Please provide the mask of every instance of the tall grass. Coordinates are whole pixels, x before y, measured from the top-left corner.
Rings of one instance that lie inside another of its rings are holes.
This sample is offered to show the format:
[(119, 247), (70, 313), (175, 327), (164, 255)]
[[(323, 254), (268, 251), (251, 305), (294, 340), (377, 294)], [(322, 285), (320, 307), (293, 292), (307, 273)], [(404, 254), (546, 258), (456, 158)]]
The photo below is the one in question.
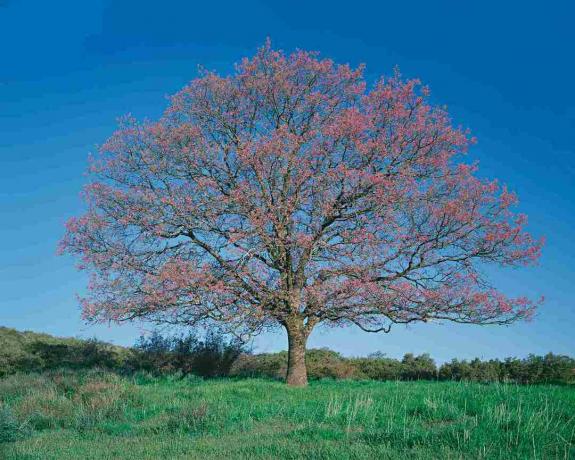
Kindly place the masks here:
[(570, 459), (575, 457), (575, 391), (572, 387), (444, 382), (412, 382), (318, 381), (303, 389), (288, 388), (282, 383), (257, 379), (204, 381), (197, 378), (159, 378), (141, 374), (126, 379), (102, 371), (15, 375), (0, 381), (0, 459), (51, 459), (262, 458), (306, 458), (527, 459)]

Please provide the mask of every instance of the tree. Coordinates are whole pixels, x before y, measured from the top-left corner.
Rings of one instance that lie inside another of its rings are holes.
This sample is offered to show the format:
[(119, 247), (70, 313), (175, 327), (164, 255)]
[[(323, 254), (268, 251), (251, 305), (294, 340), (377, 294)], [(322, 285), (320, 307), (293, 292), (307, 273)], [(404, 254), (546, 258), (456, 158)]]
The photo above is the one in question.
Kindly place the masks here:
[(404, 355), (402, 362), (402, 380), (430, 380), (436, 378), (437, 374), (437, 369), (434, 360), (427, 354), (423, 354), (419, 356), (414, 356), (411, 352)]
[(232, 76), (222, 77), (208, 70), (171, 98), (171, 104), (159, 121), (139, 123), (129, 116), (90, 162), (91, 181), (86, 187), (87, 213), (68, 222), (60, 250), (81, 256), (81, 266), (92, 273), (88, 297), (81, 299), (85, 319), (96, 321), (124, 321), (143, 319), (158, 323), (194, 325), (216, 322), (241, 335), (272, 327), (285, 327), (289, 343), (288, 384), (306, 385), (305, 348), (308, 335), (317, 324), (357, 326), (368, 332), (388, 332), (393, 323), (440, 320), (480, 324), (505, 324), (530, 315), (536, 304), (523, 297), (510, 299), (489, 285), (480, 272), (483, 261), (508, 266), (531, 264), (539, 257), (541, 244), (524, 231), (525, 217), (511, 212), (517, 197), (495, 182), (482, 181), (474, 175), (476, 167), (458, 160), (473, 140), (467, 131), (453, 127), (445, 110), (428, 104), (428, 89), (415, 80), (403, 80), (398, 72), (368, 88), (360, 68), (354, 69), (300, 50), (289, 55), (273, 50), (268, 42), (252, 59), (243, 59)]

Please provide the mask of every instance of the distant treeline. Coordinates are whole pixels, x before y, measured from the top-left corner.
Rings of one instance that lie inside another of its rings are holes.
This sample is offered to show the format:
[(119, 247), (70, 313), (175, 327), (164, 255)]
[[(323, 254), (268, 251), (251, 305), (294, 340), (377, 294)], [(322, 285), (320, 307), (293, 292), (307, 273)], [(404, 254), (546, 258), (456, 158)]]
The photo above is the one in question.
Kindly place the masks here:
[[(341, 378), (379, 380), (458, 380), (485, 382), (511, 382), (525, 384), (552, 383), (557, 384), (575, 384), (575, 359), (550, 353), (544, 356), (530, 355), (525, 359), (512, 358), (484, 361), (477, 359), (469, 361), (455, 359), (438, 367), (432, 358), (427, 354), (416, 356), (407, 353), (401, 360), (389, 358), (381, 354), (376, 354), (360, 358), (344, 358), (339, 353), (326, 349), (313, 349), (308, 351), (306, 361), (310, 379), (329, 378)], [(287, 352), (253, 355), (241, 354), (229, 373), (234, 376), (243, 376), (283, 378), (287, 368)]]
[[(62, 339), (43, 334), (25, 333), (0, 327), (0, 376), (20, 372), (41, 371), (59, 368), (103, 368), (122, 373), (146, 372), (157, 375), (167, 374), (196, 375), (207, 378), (220, 377), (254, 377), (284, 379), (287, 369), (287, 352), (252, 354), (244, 344), (215, 333), (200, 338), (192, 334), (176, 336), (166, 336), (157, 332), (139, 339), (133, 348), (118, 347), (95, 340)], [(453, 360), (438, 367), (428, 354), (419, 355), (407, 354), (401, 360), (389, 358), (380, 353), (360, 358), (347, 358), (329, 349), (312, 349), (307, 352), (306, 362), (310, 379), (332, 378), (337, 379), (398, 380), (462, 380), (484, 382), (511, 382), (523, 384), (551, 383), (558, 384), (575, 384), (575, 359), (550, 353), (544, 356), (530, 355), (525, 359), (511, 358), (500, 360)]]

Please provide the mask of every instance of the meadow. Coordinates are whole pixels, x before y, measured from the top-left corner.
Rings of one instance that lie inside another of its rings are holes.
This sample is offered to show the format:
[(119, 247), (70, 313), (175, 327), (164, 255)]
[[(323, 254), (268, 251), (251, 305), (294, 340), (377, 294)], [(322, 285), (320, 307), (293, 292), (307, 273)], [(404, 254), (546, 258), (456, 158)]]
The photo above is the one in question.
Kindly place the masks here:
[(141, 372), (127, 377), (100, 370), (68, 371), (61, 370), (41, 373), (20, 373), (0, 379), (0, 459), (170, 459), (219, 458), (402, 459), (570, 459), (575, 457), (575, 392), (572, 386), (455, 382), (385, 382), (325, 379), (311, 382), (307, 388), (291, 388), (278, 381), (259, 379), (221, 379), (203, 380), (197, 377), (155, 377)]

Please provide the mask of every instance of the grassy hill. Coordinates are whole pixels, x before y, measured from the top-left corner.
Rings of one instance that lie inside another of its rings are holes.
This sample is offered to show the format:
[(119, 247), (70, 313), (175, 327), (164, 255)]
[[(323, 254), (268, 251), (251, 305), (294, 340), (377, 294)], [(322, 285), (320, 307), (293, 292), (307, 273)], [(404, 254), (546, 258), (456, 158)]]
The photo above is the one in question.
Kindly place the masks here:
[(322, 380), (313, 382), (306, 388), (290, 388), (279, 382), (257, 379), (230, 380), (222, 379), (127, 377), (92, 371), (61, 371), (43, 374), (14, 375), (0, 381), (0, 438), (10, 442), (0, 443), (0, 456), (4, 459), (50, 460), (103, 459), (305, 459), (531, 459), (575, 459), (575, 390), (567, 386), (488, 384), (453, 382), (383, 382)]
[[(144, 348), (132, 349), (99, 342), (0, 328), (0, 459), (196, 459), (242, 458), (247, 459), (290, 458), (475, 459), (575, 458), (575, 387), (571, 385), (519, 385), (511, 383), (482, 383), (480, 372), (511, 373), (520, 381), (523, 374), (532, 375), (535, 382), (556, 381), (544, 375), (568, 375), (561, 382), (571, 382), (574, 359), (552, 355), (521, 360), (454, 362), (437, 368), (429, 356), (407, 356), (401, 361), (378, 356), (367, 358), (345, 358), (330, 350), (309, 350), (308, 368), (313, 379), (308, 388), (290, 388), (274, 379), (285, 375), (286, 353), (241, 355), (227, 374), (238, 378), (207, 379), (181, 373), (180, 360), (192, 370), (226, 354), (221, 342), (151, 339)], [(396, 381), (400, 378), (440, 378), (445, 370), (446, 379), (474, 379), (480, 382), (430, 381)], [(187, 342), (195, 344), (183, 357), (172, 350)], [(150, 372), (161, 366), (168, 366), (165, 374)]]
[(57, 367), (78, 368), (86, 368), (93, 367), (98, 364), (109, 365), (106, 367), (114, 367), (124, 359), (130, 353), (129, 349), (94, 340), (84, 340), (73, 338), (60, 338), (46, 334), (27, 331), (19, 331), (10, 328), (0, 327), (0, 376), (7, 375), (20, 371), (26, 372), (35, 371), (41, 371)]

